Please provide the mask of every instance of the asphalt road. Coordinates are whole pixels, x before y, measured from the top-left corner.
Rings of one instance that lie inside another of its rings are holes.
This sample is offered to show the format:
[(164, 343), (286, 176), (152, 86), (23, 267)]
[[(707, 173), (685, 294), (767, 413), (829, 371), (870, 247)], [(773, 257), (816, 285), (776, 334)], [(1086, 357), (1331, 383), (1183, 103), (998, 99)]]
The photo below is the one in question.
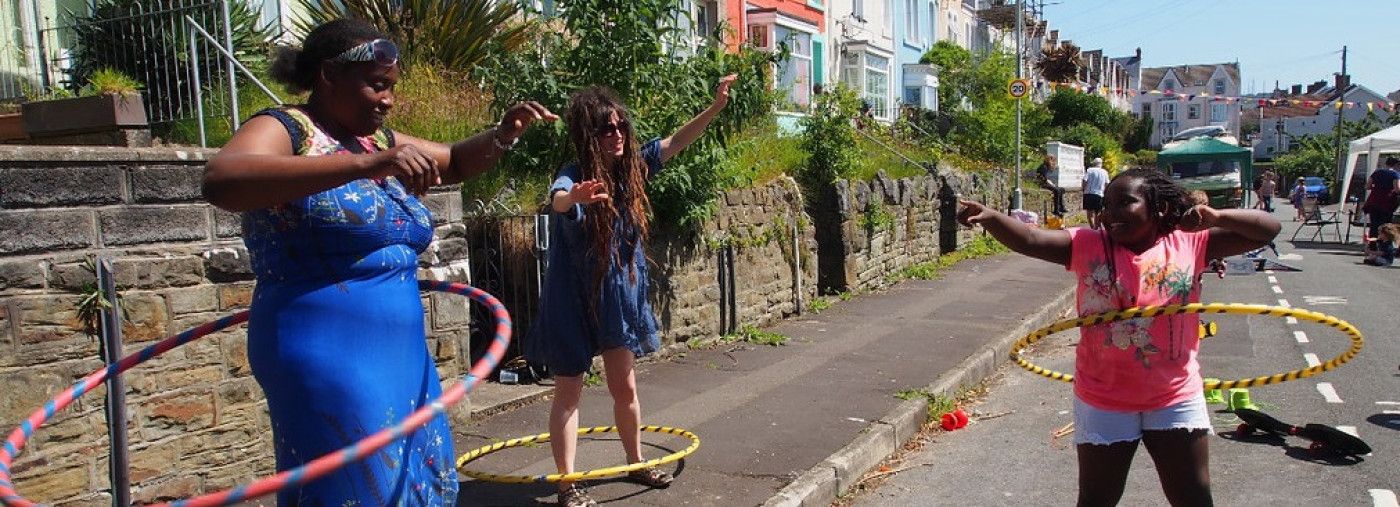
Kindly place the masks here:
[[(1235, 437), (1234, 430), (1240, 421), (1218, 404), (1211, 407), (1216, 433), (1211, 442), (1211, 467), (1214, 497), (1218, 505), (1284, 505), (1395, 506), (1400, 486), (1400, 369), (1400, 267), (1382, 268), (1361, 265), (1361, 247), (1287, 241), (1297, 227), (1286, 204), (1277, 214), (1286, 221), (1278, 244), (1283, 262), (1303, 269), (1217, 278), (1209, 276), (1204, 282), (1203, 302), (1237, 302), (1301, 307), (1335, 315), (1358, 326), (1367, 338), (1365, 349), (1351, 362), (1317, 377), (1250, 389), (1252, 399), (1265, 411), (1290, 424), (1323, 423), (1354, 432), (1370, 444), (1374, 453), (1356, 460), (1311, 452), (1303, 438)], [(1009, 366), (995, 378), (985, 398), (970, 406), (975, 420), (961, 431), (930, 433), (928, 444), (890, 466), (897, 471), (849, 501), (855, 505), (1071, 505), (1076, 499), (1076, 461), (1070, 436), (1051, 436), (1071, 421), (1071, 387)], [(1201, 345), (1204, 374), (1221, 378), (1250, 377), (1301, 368), (1340, 354), (1349, 345), (1345, 335), (1324, 326), (1272, 317), (1217, 316), (1221, 332)], [(1122, 505), (1166, 505), (1158, 480), (1145, 450), (1138, 450)], [(1033, 362), (1062, 371), (1072, 371), (1072, 348), (1078, 333), (1066, 332), (1046, 339), (1033, 354)]]

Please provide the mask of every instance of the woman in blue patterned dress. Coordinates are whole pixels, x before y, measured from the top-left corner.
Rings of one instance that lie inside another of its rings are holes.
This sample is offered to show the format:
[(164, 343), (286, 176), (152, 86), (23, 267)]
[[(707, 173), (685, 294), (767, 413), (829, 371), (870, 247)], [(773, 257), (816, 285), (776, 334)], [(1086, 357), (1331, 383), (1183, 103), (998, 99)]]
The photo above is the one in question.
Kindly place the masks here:
[[(640, 144), (635, 137), (628, 111), (613, 92), (598, 86), (578, 91), (570, 99), (567, 114), (568, 133), (578, 160), (561, 168), (549, 194), (552, 211), (551, 236), (556, 243), (549, 251), (539, 317), (525, 343), (527, 358), (547, 366), (554, 375), (556, 383), (549, 424), (553, 456), (560, 473), (572, 473), (577, 445), (578, 409), (585, 375), (595, 356), (602, 355), (609, 392), (614, 400), (613, 414), (629, 464), (643, 461), (639, 436), (640, 414), (633, 360), (659, 349), (658, 327), (649, 301), (648, 275), (644, 245), (648, 235), (649, 201), (646, 192), (647, 181), (661, 170), (662, 164), (694, 142), (727, 104), (734, 74), (721, 78), (712, 104), (669, 137)], [(558, 503), (568, 507), (585, 507), (597, 504), (569, 481), (559, 483)], [(652, 467), (629, 474), (629, 479), (653, 487), (667, 487), (673, 477)]]
[[(383, 127), (398, 76), (397, 47), (370, 25), (360, 21), (336, 20), (313, 29), (299, 50), (285, 49), (273, 66), (274, 76), (290, 88), (312, 91), (305, 105), (264, 110), (246, 122), (207, 165), (203, 193), (214, 206), (243, 213), (243, 233), (257, 281), (249, 319), (248, 352), (251, 367), (268, 400), (278, 470), (290, 469), (396, 423), (440, 395), (440, 381), (425, 342), (422, 307), (416, 277), (417, 257), (431, 242), (433, 230), (429, 212), (417, 198), (432, 186), (458, 183), (491, 167), (531, 122), (556, 118), (538, 103), (513, 106), (496, 127), (450, 146), (397, 133)], [(280, 505), (453, 505), (457, 491), (452, 436), (445, 417), (439, 416), (426, 426), (369, 457), (316, 482), (278, 493)]]

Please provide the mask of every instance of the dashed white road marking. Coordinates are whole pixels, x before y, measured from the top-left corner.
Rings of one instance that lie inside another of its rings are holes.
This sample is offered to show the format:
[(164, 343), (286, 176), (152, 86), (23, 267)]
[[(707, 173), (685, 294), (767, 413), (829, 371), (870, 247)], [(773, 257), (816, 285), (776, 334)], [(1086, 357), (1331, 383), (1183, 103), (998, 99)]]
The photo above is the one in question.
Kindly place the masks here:
[(1276, 277), (1274, 276), (1268, 276), (1267, 279), (1269, 284), (1277, 284), (1278, 282)]
[(1309, 340), (1306, 334), (1302, 331), (1294, 331), (1293, 333), (1296, 341), (1301, 344), (1302, 343), (1309, 343)]
[(1287, 300), (1285, 299), (1280, 299), (1278, 300), (1279, 306), (1287, 308), (1291, 308), (1291, 306)]
[(1312, 305), (1348, 304), (1348, 298), (1332, 296), (1304, 295), (1305, 304)]
[[(1275, 273), (1275, 271), (1271, 270), (1265, 270), (1264, 273), (1270, 275), (1276, 274)], [(1272, 280), (1271, 281), (1272, 283)]]
[(1395, 405), (1400, 406), (1400, 401), (1376, 401), (1375, 404), (1380, 405)]
[(1397, 501), (1397, 496), (1393, 491), (1385, 489), (1370, 489), (1368, 491), (1375, 507), (1395, 507), (1400, 506), (1400, 502)]
[(1285, 318), (1286, 323), (1292, 325), (1296, 325), (1298, 322), (1296, 318), (1291, 316), (1289, 316)]
[(1315, 386), (1319, 392), (1325, 399), (1329, 403), (1343, 403), (1343, 400), (1340, 398), (1332, 384), (1328, 382), (1320, 382)]
[(1318, 366), (1321, 364), (1318, 357), (1314, 354), (1310, 353), (1305, 353), (1304, 358), (1307, 363), (1309, 367), (1313, 367)]
[(1281, 294), (1284, 292), (1283, 291), (1278, 285), (1274, 285), (1271, 288), (1275, 294)]

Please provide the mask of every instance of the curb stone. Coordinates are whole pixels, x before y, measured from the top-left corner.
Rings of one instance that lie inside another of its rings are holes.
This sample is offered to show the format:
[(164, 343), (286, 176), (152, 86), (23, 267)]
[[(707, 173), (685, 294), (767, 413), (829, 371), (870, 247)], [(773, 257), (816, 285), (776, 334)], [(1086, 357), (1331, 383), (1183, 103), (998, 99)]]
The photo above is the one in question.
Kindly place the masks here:
[[(916, 435), (926, 416), (928, 402), (925, 398), (905, 401), (871, 424), (851, 442), (799, 476), (764, 503), (763, 507), (799, 507), (828, 506), (866, 473)], [(1003, 361), (1007, 361), (1011, 345), (1030, 332), (1052, 322), (1071, 309), (1075, 290), (1071, 286), (1052, 298), (1050, 302), (1028, 316), (1019, 326), (980, 349), (929, 385), (928, 392), (944, 396), (955, 395), (959, 386), (976, 382), (992, 374)]]

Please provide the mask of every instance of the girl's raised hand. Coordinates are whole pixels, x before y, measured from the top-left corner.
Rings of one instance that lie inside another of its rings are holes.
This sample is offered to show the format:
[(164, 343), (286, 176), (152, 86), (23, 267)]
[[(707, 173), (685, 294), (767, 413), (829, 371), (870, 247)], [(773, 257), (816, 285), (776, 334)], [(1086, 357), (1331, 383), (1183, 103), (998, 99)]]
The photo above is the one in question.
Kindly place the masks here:
[(960, 224), (970, 227), (990, 217), (992, 215), (983, 204), (971, 200), (959, 199), (958, 201), (962, 208), (958, 211), (957, 220)]
[(1214, 226), (1219, 216), (1219, 212), (1207, 205), (1196, 205), (1185, 212), (1181, 218), (1177, 228), (1187, 232), (1194, 232), (1208, 229)]
[(569, 191), (569, 198), (571, 203), (586, 204), (590, 204), (609, 199), (609, 196), (603, 183), (596, 180), (585, 180), (574, 184)]
[(730, 97), (730, 88), (732, 84), (737, 78), (737, 74), (729, 74), (720, 79), (716, 89), (714, 101), (712, 107), (718, 108), (722, 108), (726, 106)]

